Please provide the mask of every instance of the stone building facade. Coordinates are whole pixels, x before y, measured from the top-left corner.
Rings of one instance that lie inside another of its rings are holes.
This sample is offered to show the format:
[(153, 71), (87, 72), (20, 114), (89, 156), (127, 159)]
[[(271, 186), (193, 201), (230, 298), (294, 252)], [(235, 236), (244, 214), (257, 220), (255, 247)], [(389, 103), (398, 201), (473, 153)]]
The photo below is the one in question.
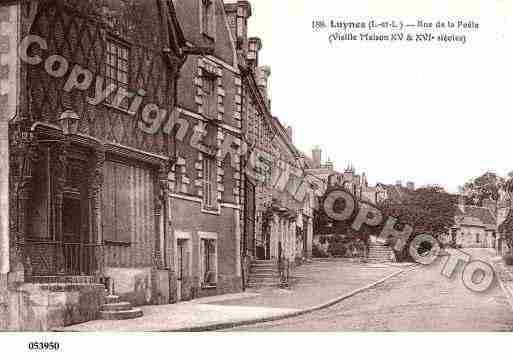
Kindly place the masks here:
[(455, 224), (451, 230), (451, 236), (456, 245), (463, 248), (497, 248), (498, 228), (497, 219), (491, 208), (460, 204), (457, 207), (455, 215)]
[[(96, 319), (108, 288), (133, 305), (163, 304), (243, 290), (245, 273), (255, 258), (295, 263), (311, 255), (315, 181), (307, 175), (308, 164), (293, 144), (292, 135), (271, 112), (266, 83), (271, 71), (258, 65), (259, 39), (247, 37), (247, 25), (252, 10), (248, 1), (226, 4), (221, 0), (45, 0), (26, 2), (21, 0), (0, 8), (0, 104), (2, 169), (0, 181), (0, 328), (41, 330)], [(246, 174), (256, 148), (273, 160), (265, 163), (273, 169), (260, 178)]]
[(178, 19), (183, 28), (187, 43), (193, 47), (210, 49), (210, 55), (190, 55), (183, 66), (178, 83), (177, 137), (175, 152), (176, 160), (170, 180), (170, 214), (172, 251), (173, 255), (169, 258), (171, 266), (175, 273), (175, 300), (186, 300), (198, 297), (227, 293), (242, 290), (241, 237), (241, 226), (243, 202), (241, 180), (242, 120), (241, 116), (242, 96), (242, 82), (234, 43), (222, 0), (207, 1), (174, 1)]
[(176, 79), (188, 51), (172, 2), (159, 0), (143, 1), (101, 0), (43, 0), (16, 3), (21, 63), (19, 69), (16, 118), (9, 123), (9, 240), (2, 236), (2, 267), (7, 279), (2, 284), (10, 315), (2, 324), (5, 328), (40, 330), (95, 319), (105, 296), (105, 283), (107, 279), (118, 295), (135, 305), (168, 303), (171, 299), (172, 271), (169, 265), (170, 242), (168, 238), (171, 230), (167, 217), (172, 210), (166, 197), (176, 144), (164, 128), (176, 105)]
[(251, 4), (246, 1), (238, 1), (230, 4), (225, 4), (228, 20), (237, 54), (242, 80), (242, 132), (246, 150), (243, 160), (245, 170), (242, 184), (244, 191), (243, 236), (242, 249), (245, 273), (249, 273), (252, 261), (257, 260), (278, 261), (285, 260), (291, 264), (311, 256), (313, 208), (315, 204), (312, 183), (306, 173), (306, 163), (302, 160), (300, 152), (294, 147), (291, 128), (285, 128), (279, 120), (272, 115), (268, 87), (271, 68), (259, 64), (259, 52), (262, 48), (261, 39), (248, 37), (248, 22), (251, 16)]

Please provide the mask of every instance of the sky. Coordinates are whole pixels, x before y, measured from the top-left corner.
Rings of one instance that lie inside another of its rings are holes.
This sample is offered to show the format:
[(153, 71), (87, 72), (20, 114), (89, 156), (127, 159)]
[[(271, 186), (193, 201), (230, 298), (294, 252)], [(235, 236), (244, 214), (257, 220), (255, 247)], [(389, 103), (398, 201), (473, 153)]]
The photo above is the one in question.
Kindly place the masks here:
[[(512, 39), (513, 35), (513, 6), (509, 0), (343, 0), (251, 0), (253, 12), (249, 25), (250, 36), (259, 36), (263, 42), (259, 64), (271, 66), (270, 87), (273, 113), (285, 124), (294, 127), (294, 140), (297, 147), (308, 153), (318, 144), (323, 150), (324, 159), (331, 158), (338, 170), (343, 170), (351, 163), (358, 172), (366, 172), (370, 182), (391, 183), (413, 181), (417, 185), (438, 184), (453, 192), (470, 179), (489, 171), (504, 175), (513, 170), (513, 133), (511, 124), (511, 86), (513, 79)], [(328, 40), (329, 31), (313, 31), (312, 20), (338, 21), (399, 20), (416, 22), (421, 19), (428, 21), (474, 21), (479, 23), (480, 29), (465, 31), (469, 38), (465, 45), (341, 42), (331, 45)]]

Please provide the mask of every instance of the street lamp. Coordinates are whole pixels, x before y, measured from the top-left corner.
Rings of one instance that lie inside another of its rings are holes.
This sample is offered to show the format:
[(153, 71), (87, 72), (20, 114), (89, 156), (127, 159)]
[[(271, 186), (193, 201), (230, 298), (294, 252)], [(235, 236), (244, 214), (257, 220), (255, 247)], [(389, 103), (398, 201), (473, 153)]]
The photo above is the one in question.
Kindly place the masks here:
[(80, 119), (79, 115), (75, 112), (71, 110), (66, 110), (60, 115), (59, 120), (58, 120), (61, 126), (64, 135), (76, 134), (76, 133), (78, 129), (78, 124), (80, 120)]

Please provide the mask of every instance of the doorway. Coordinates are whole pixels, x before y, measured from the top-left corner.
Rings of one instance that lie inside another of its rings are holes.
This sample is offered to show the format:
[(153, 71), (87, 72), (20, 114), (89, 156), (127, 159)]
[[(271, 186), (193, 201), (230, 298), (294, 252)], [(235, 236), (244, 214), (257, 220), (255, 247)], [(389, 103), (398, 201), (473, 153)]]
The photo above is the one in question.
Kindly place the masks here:
[(35, 279), (42, 277), (67, 276), (88, 276), (93, 274), (97, 268), (95, 247), (91, 240), (89, 187), (90, 183), (90, 164), (88, 158), (91, 154), (87, 149), (73, 146), (68, 150), (65, 170), (56, 170), (59, 159), (57, 149), (49, 145), (41, 145), (39, 154), (40, 160), (34, 171), (33, 190), (28, 206), (26, 223), (27, 229), (27, 236), (25, 244), (25, 252), (31, 263), (32, 275)]
[(190, 240), (181, 238), (177, 242), (177, 301), (179, 302), (188, 299), (189, 295), (187, 288), (188, 287), (187, 283), (190, 277), (191, 252)]

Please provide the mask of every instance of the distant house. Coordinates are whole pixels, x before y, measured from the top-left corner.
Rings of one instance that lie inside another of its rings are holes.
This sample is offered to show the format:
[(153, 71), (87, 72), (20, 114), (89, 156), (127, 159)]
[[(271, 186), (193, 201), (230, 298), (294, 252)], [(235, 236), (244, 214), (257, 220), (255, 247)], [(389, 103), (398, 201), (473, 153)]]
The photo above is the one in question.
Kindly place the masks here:
[(490, 208), (484, 207), (465, 205), (460, 204), (457, 207), (455, 215), (455, 224), (452, 229), (451, 234), (452, 238), (459, 247), (466, 248), (496, 248), (497, 242), (497, 221), (496, 217)]
[(415, 190), (415, 182), (407, 182), (406, 186), (403, 185), (402, 181), (397, 181), (395, 185), (389, 185), (378, 183), (375, 187), (375, 203), (381, 203), (386, 200), (396, 203), (401, 203), (409, 197)]

